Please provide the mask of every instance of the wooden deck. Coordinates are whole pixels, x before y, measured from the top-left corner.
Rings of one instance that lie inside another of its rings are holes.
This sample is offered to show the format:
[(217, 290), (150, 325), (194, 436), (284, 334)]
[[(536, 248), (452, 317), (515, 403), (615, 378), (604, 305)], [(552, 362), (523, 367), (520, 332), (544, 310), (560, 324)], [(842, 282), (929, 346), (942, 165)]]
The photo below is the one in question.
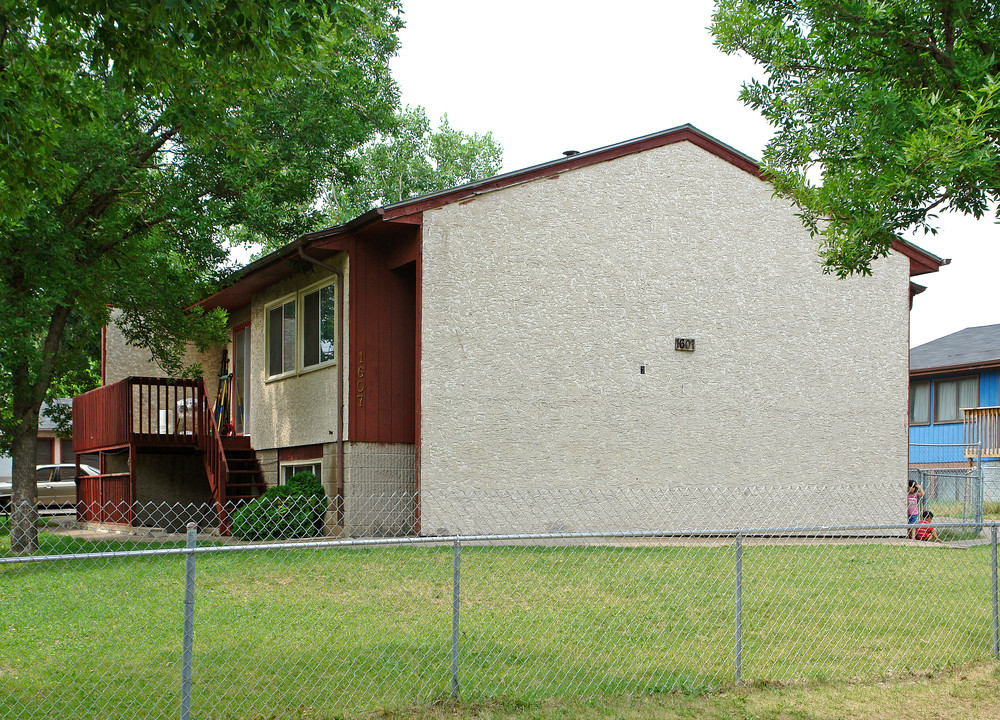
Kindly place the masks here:
[(964, 418), (964, 442), (966, 446), (965, 455), (968, 459), (978, 457), (981, 451), (981, 458), (1000, 458), (1000, 407), (963, 408)]
[[(116, 383), (98, 388), (75, 398), (73, 405), (73, 443), (76, 454), (101, 453), (101, 474), (81, 481), (77, 497), (86, 520), (127, 523), (133, 521), (131, 507), (136, 497), (136, 479), (132, 471), (112, 473), (105, 467), (103, 452), (126, 449), (130, 452), (129, 468), (134, 467), (135, 452), (145, 449), (186, 452), (197, 451), (202, 455), (209, 483), (218, 513), (220, 530), (227, 532), (229, 515), (235, 506), (260, 495), (265, 487), (254, 452), (247, 438), (221, 436), (212, 418), (212, 413), (203, 380), (139, 377), (130, 377)], [(230, 470), (230, 456), (238, 466), (234, 475)]]

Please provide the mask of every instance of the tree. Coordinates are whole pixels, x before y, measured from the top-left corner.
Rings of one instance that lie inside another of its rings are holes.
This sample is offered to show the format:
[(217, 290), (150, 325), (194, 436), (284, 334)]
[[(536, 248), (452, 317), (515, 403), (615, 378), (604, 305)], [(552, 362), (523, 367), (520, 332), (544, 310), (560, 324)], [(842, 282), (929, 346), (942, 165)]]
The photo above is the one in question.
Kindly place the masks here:
[(192, 306), (226, 273), (226, 240), (295, 235), (312, 227), (319, 217), (314, 201), (324, 185), (341, 180), (345, 155), (389, 127), (398, 101), (388, 66), (400, 24), (397, 0), (105, 0), (0, 0), (0, 309), (0, 449), (13, 451), (12, 552), (32, 551), (38, 547), (34, 458), (39, 407), (54, 388), (65, 392), (85, 386), (95, 333), (108, 317), (108, 306), (120, 308), (122, 329), (129, 341), (149, 348), (164, 368), (180, 372), (180, 346), (187, 341), (201, 346), (221, 339), (225, 319)]
[(407, 108), (396, 113), (393, 126), (388, 131), (359, 149), (353, 157), (355, 182), (331, 187), (327, 197), (327, 212), (332, 223), (344, 222), (373, 208), (492, 176), (498, 173), (502, 162), (502, 149), (489, 132), (484, 135), (464, 133), (451, 127), (446, 115), (442, 116), (438, 129), (433, 131), (424, 108)]
[(887, 254), (897, 233), (912, 228), (935, 233), (936, 212), (949, 209), (978, 217), (996, 211), (1000, 182), (1000, 61), (995, 40), (1000, 36), (1000, 7), (992, 0), (718, 0), (712, 31), (719, 46), (727, 53), (746, 53), (766, 69), (766, 80), (744, 83), (740, 99), (761, 113), (777, 130), (764, 151), (764, 167), (780, 193), (795, 200), (808, 229), (822, 235), (821, 254), (826, 270), (841, 276), (870, 273), (871, 261)]

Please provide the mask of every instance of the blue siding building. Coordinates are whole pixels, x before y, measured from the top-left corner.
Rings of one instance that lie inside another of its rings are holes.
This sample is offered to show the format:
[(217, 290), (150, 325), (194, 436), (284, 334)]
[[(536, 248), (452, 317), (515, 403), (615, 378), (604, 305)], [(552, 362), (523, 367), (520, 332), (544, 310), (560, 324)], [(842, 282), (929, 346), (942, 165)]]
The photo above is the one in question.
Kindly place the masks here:
[[(910, 350), (910, 406), (909, 415), (910, 463), (916, 465), (967, 463), (966, 446), (982, 443), (984, 462), (996, 462), (999, 456), (996, 419), (1000, 418), (1000, 324), (988, 326), (968, 328), (917, 347)], [(921, 447), (921, 445), (952, 445), (956, 447)]]

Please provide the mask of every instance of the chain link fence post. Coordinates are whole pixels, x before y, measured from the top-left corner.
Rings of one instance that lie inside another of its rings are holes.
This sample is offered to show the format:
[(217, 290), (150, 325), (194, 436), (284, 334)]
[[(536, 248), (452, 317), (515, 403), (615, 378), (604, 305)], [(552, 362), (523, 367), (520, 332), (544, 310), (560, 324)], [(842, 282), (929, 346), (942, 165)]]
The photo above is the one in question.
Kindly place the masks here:
[(452, 628), (451, 667), (451, 696), (457, 699), (459, 692), (458, 674), (459, 660), (459, 613), (460, 591), (461, 545), (460, 540), (455, 540), (454, 545), (453, 580)]
[[(180, 720), (190, 720), (191, 691), (193, 654), (195, 581), (195, 552), (187, 552), (186, 557), (185, 586), (182, 664), (181, 689)], [(197, 525), (192, 522), (187, 524), (187, 541), (186, 546), (188, 550), (193, 550), (196, 546)]]
[(738, 685), (741, 681), (742, 667), (742, 545), (742, 535), (737, 535), (735, 541), (735, 647), (734, 651), (735, 681)]
[(993, 655), (995, 659), (1000, 659), (1000, 624), (998, 624), (998, 576), (997, 543), (998, 534), (997, 530), (997, 526), (994, 522), (991, 529), (991, 554), (992, 576), (992, 633)]

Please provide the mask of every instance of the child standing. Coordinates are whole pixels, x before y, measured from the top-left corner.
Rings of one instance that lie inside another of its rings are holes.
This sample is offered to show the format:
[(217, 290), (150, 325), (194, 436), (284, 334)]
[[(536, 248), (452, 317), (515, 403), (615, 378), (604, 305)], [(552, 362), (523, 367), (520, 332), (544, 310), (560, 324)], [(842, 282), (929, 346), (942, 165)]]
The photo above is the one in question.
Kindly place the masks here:
[[(923, 497), (924, 493), (920, 485), (914, 481), (910, 481), (908, 488), (907, 501), (907, 506), (908, 524), (913, 525), (917, 524), (919, 517), (919, 500)], [(909, 529), (908, 536), (911, 540), (915, 538), (916, 529)]]

